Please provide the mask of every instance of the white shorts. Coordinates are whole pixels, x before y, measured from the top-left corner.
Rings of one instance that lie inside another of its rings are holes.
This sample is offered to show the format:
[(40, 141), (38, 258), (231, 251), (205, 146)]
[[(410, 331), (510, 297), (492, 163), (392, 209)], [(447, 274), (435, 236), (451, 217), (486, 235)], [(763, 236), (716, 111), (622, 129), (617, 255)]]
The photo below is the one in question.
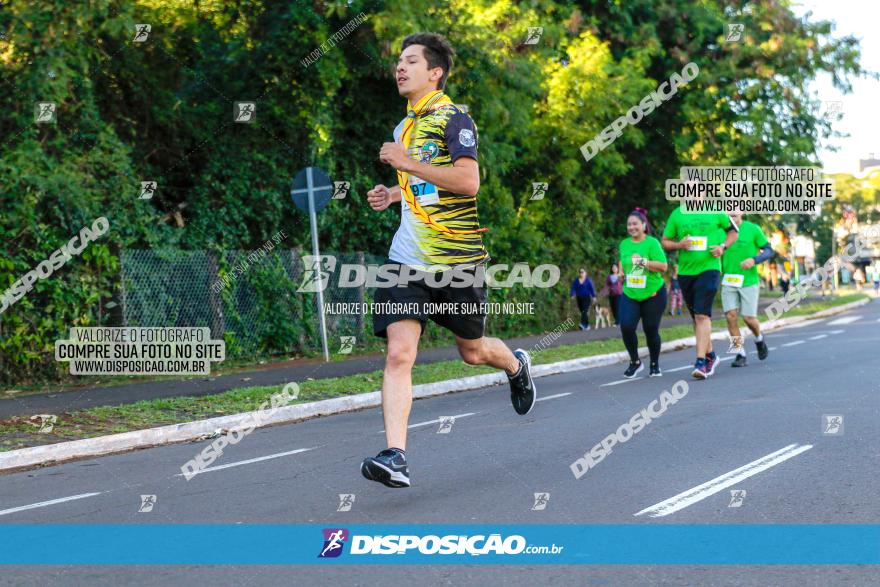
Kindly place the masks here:
[(721, 292), (722, 306), (725, 313), (732, 310), (737, 310), (741, 316), (757, 317), (757, 312), (760, 286), (757, 284), (752, 286), (740, 287), (735, 287), (726, 285), (722, 285)]

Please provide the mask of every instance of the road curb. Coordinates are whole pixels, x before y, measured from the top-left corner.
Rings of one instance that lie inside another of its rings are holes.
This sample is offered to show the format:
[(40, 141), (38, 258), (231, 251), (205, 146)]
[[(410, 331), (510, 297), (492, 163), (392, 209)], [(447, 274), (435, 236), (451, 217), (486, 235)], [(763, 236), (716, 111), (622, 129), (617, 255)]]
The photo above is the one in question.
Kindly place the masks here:
[[(221, 432), (252, 427), (255, 418), (260, 417), (260, 427), (301, 421), (313, 418), (381, 406), (381, 392), (373, 392), (281, 407), (270, 416), (256, 411), (93, 438), (20, 449), (0, 453), (0, 471), (5, 471), (92, 457), (169, 444), (201, 440)], [(507, 376), (502, 372), (417, 385), (413, 386), (413, 397), (418, 399), (506, 383)], [(535, 378), (605, 366), (627, 360), (628, 354), (623, 351), (533, 366), (532, 371)], [(870, 303), (869, 298), (818, 312), (808, 316), (783, 318), (765, 323), (763, 329), (768, 332), (794, 324), (840, 313)], [(661, 353), (695, 346), (695, 337), (687, 337), (663, 343)], [(712, 333), (712, 339), (723, 339), (727, 337), (725, 330)], [(640, 354), (647, 354), (647, 348), (641, 347)]]

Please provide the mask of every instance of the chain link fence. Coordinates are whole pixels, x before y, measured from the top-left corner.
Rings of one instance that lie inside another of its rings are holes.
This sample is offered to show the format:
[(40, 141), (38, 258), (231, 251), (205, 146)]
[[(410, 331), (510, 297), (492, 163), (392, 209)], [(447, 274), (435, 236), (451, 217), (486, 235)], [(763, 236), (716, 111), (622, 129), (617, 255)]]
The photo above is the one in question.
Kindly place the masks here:
[[(321, 350), (317, 294), (297, 292), (303, 280), (304, 265), (301, 251), (274, 247), (270, 250), (187, 251), (175, 249), (157, 250), (123, 250), (120, 256), (122, 321), (124, 326), (210, 327), (213, 338), (225, 338), (228, 357), (314, 352)], [(361, 344), (372, 326), (368, 315), (326, 315), (329, 345), (333, 348), (343, 336), (355, 337), (356, 344)], [(344, 302), (369, 304), (373, 293), (366, 288), (339, 288), (333, 279), (323, 292), (325, 304)], [(340, 264), (381, 264), (385, 258), (360, 252), (340, 253), (322, 251), (322, 255), (334, 255)]]

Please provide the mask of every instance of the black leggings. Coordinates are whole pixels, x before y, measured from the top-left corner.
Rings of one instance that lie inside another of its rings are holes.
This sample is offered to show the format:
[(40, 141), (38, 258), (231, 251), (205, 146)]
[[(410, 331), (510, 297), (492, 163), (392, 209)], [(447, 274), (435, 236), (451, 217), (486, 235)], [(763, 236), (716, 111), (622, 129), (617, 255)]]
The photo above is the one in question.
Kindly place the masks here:
[(581, 325), (586, 327), (589, 326), (589, 309), (591, 304), (592, 298), (591, 296), (577, 296), (576, 298), (579, 310), (581, 314), (580, 323)]
[(619, 312), (619, 301), (621, 296), (617, 295), (609, 295), (609, 303), (613, 318), (615, 323), (619, 324), (619, 320), (618, 316)]
[(659, 330), (667, 300), (666, 287), (659, 289), (655, 296), (640, 302), (630, 298), (625, 294), (619, 297), (619, 322), (624, 343), (632, 361), (638, 361), (638, 343), (637, 328), (640, 318), (646, 337), (652, 365), (658, 364), (661, 344)]

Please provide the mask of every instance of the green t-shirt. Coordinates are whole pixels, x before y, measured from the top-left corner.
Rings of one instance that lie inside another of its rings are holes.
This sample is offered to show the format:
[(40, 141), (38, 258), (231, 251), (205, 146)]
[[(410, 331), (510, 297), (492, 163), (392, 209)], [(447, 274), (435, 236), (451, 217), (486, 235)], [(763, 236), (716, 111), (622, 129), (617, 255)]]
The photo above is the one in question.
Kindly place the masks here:
[(689, 214), (682, 213), (680, 208), (676, 208), (669, 217), (664, 232), (664, 236), (675, 241), (679, 241), (688, 235), (698, 241), (692, 250), (686, 249), (678, 250), (678, 266), (680, 275), (697, 275), (710, 270), (721, 271), (721, 260), (711, 256), (711, 247), (722, 244), (725, 240), (727, 228), (731, 226), (731, 221), (728, 215), (722, 213), (704, 214), (693, 213)]
[(660, 272), (650, 271), (643, 267), (633, 267), (632, 256), (636, 254), (650, 261), (666, 262), (667, 258), (659, 240), (651, 236), (646, 236), (641, 242), (634, 242), (629, 238), (622, 240), (619, 245), (620, 257), (624, 275), (623, 293), (633, 300), (642, 301), (651, 297), (664, 286), (664, 279)]
[(742, 288), (759, 284), (759, 275), (757, 265), (747, 270), (741, 269), (740, 264), (746, 259), (757, 255), (761, 247), (769, 243), (760, 226), (745, 220), (739, 225), (739, 235), (737, 239), (724, 253), (722, 257), (722, 270), (724, 275), (743, 275)]

